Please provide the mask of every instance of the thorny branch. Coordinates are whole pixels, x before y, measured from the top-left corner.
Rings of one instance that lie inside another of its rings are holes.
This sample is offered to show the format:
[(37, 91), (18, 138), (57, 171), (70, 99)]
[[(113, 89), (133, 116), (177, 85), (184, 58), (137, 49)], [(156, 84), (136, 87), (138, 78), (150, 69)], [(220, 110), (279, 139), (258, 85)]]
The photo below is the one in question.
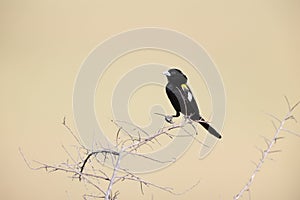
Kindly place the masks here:
[[(89, 149), (83, 145), (72, 130), (67, 124), (64, 117), (62, 124), (68, 131), (76, 141), (78, 144), (74, 146), (77, 156), (77, 158), (63, 146), (63, 149), (69, 158), (66, 162), (61, 163), (57, 165), (53, 165), (37, 161), (31, 161), (37, 165), (35, 168), (25, 157), (20, 148), (19, 150), (21, 155), (28, 167), (33, 170), (45, 170), (50, 173), (60, 171), (72, 174), (72, 179), (77, 179), (94, 188), (95, 192), (83, 195), (83, 199), (95, 199), (116, 200), (120, 192), (118, 191), (113, 192), (114, 186), (117, 183), (121, 181), (133, 181), (140, 184), (141, 193), (144, 194), (143, 186), (153, 187), (170, 193), (174, 195), (181, 195), (187, 192), (197, 186), (199, 182), (189, 188), (183, 192), (179, 193), (175, 192), (173, 188), (158, 185), (143, 179), (139, 176), (127, 169), (122, 169), (120, 163), (122, 162), (123, 156), (129, 154), (160, 163), (175, 162), (175, 160), (167, 161), (162, 161), (148, 156), (139, 152), (140, 148), (144, 146), (148, 146), (152, 148), (152, 144), (156, 143), (160, 144), (157, 139), (164, 135), (169, 137), (171, 139), (176, 136), (170, 133), (171, 130), (184, 128), (184, 126), (191, 122), (187, 119), (180, 123), (163, 127), (153, 134), (148, 133), (136, 125), (121, 121), (112, 121), (118, 128), (116, 136), (115, 146), (108, 148), (101, 147), (101, 148), (97, 150)], [(110, 176), (103, 170), (103, 166), (108, 159), (112, 164), (112, 171)], [(120, 123), (131, 125), (138, 134), (136, 135), (122, 127)], [(187, 136), (194, 137), (192, 133), (188, 133)], [(97, 156), (101, 154), (104, 158)], [(199, 140), (198, 142), (202, 144)]]
[(274, 145), (278, 140), (284, 138), (279, 136), (280, 132), (285, 132), (290, 133), (299, 137), (300, 137), (300, 133), (295, 132), (284, 128), (285, 123), (293, 118), (295, 121), (295, 117), (293, 116), (293, 112), (295, 109), (300, 103), (300, 101), (295, 104), (295, 105), (291, 106), (286, 96), (285, 99), (288, 106), (288, 111), (287, 113), (282, 120), (275, 116), (271, 114), (267, 114), (270, 116), (280, 124), (276, 126), (275, 122), (273, 121), (272, 120), (273, 125), (275, 128), (275, 133), (272, 139), (270, 140), (265, 137), (264, 138), (265, 143), (267, 144), (267, 148), (265, 150), (261, 150), (262, 155), (260, 160), (259, 160), (258, 164), (255, 163), (256, 167), (252, 173), (248, 181), (238, 194), (235, 195), (233, 199), (237, 200), (241, 198), (245, 192), (249, 192), (250, 191), (250, 187), (252, 184), (257, 174), (260, 170), (263, 164), (268, 157), (269, 154), (279, 152), (281, 152), (277, 150), (273, 151), (272, 148)]

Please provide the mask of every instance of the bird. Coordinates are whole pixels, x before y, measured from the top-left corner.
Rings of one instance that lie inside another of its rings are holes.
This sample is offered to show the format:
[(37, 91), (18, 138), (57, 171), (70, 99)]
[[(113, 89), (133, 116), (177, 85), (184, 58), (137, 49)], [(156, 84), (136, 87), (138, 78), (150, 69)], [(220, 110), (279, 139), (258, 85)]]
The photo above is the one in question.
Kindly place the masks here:
[(181, 113), (189, 118), (194, 121), (198, 122), (203, 127), (211, 134), (220, 140), (222, 137), (205, 119), (201, 117), (196, 101), (190, 88), (187, 84), (188, 77), (180, 70), (175, 68), (172, 68), (162, 73), (167, 77), (168, 82), (165, 88), (168, 97), (172, 105), (176, 112), (176, 115), (169, 115), (165, 116), (165, 120), (169, 123), (173, 123), (172, 119), (175, 117), (179, 117)]

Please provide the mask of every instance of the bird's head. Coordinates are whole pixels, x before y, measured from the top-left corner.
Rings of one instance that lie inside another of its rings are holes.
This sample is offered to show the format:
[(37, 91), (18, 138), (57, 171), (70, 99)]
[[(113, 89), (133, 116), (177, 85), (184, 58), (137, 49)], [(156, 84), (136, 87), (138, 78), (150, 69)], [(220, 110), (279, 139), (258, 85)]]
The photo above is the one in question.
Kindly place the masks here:
[(187, 78), (185, 74), (183, 74), (181, 70), (173, 68), (174, 69), (170, 69), (167, 71), (163, 72), (163, 73), (167, 78), (169, 82), (180, 84), (183, 84), (187, 82)]

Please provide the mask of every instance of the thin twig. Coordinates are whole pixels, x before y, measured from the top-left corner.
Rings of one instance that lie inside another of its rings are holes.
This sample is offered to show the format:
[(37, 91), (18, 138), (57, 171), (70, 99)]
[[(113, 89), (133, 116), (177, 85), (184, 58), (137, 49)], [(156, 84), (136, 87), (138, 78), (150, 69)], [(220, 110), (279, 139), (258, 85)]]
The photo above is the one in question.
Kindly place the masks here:
[(80, 141), (78, 137), (76, 137), (76, 136), (72, 130), (67, 124), (66, 121), (66, 117), (64, 117), (63, 120), (62, 124), (66, 129), (67, 127), (67, 129), (69, 132), (80, 146), (86, 148), (84, 146)]

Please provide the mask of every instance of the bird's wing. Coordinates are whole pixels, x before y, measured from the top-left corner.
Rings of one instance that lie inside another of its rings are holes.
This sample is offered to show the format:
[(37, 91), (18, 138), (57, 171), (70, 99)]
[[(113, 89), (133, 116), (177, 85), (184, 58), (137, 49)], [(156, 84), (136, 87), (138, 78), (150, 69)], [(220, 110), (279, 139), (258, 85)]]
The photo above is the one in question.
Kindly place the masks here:
[(191, 119), (198, 120), (200, 118), (199, 111), (196, 101), (191, 90), (187, 84), (181, 84), (181, 88), (179, 88), (181, 92), (184, 99), (184, 105), (182, 106), (185, 106), (186, 113), (183, 114), (190, 116), (191, 116)]

